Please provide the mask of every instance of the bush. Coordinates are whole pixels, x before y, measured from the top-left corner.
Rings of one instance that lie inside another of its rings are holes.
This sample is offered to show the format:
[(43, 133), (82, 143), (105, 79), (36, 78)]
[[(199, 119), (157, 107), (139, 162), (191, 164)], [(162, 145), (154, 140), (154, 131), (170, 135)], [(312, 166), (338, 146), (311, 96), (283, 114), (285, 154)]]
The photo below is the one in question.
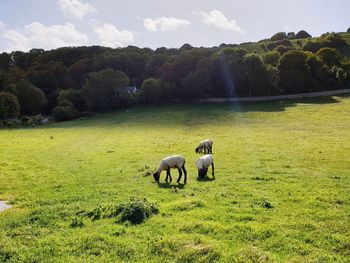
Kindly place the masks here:
[(272, 42), (271, 42), (266, 45), (266, 49), (268, 50), (272, 50), (278, 47), (279, 46), (292, 47), (292, 45), (290, 41), (286, 39), (281, 40)]
[(324, 43), (320, 41), (309, 41), (309, 40), (304, 44), (302, 49), (305, 51), (309, 51), (314, 53), (316, 52), (323, 47)]
[(347, 45), (346, 41), (342, 38), (340, 34), (334, 33), (326, 33), (328, 34), (323, 34), (319, 40), (315, 41), (308, 41), (304, 44), (303, 49), (305, 51), (309, 51), (314, 53), (321, 49), (322, 48), (326, 47), (333, 48), (340, 48)]
[(336, 49), (332, 48), (324, 47), (326, 48), (321, 48), (316, 54), (323, 62), (325, 64), (328, 66), (335, 66), (333, 65), (339, 66), (340, 64), (340, 55), (338, 51)]
[(272, 52), (268, 52), (263, 55), (263, 57), (264, 63), (272, 66), (276, 67), (281, 56), (279, 52), (277, 51), (270, 51)]
[(20, 111), (20, 106), (18, 100), (16, 96), (10, 93), (4, 92), (0, 92), (0, 119), (4, 119), (12, 117), (16, 117), (19, 115)]
[(279, 46), (274, 50), (280, 53), (282, 55), (294, 49), (291, 47), (289, 47), (281, 45)]
[(27, 125), (31, 124), (32, 121), (30, 117), (25, 115), (26, 116), (22, 116), (20, 119), (22, 125)]
[(72, 103), (66, 100), (65, 100), (61, 102), (60, 102), (58, 106), (55, 107), (52, 111), (52, 115), (54, 116), (56, 120), (61, 121), (71, 120), (77, 117), (78, 116), (78, 112), (75, 108)]
[(350, 26), (347, 30), (347, 33), (350, 33)]
[(288, 39), (288, 37), (285, 32), (279, 32), (275, 34), (271, 37), (271, 41), (276, 41), (286, 39)]
[(83, 92), (82, 91), (82, 90), (67, 89), (59, 92), (58, 99), (58, 101), (62, 101), (67, 100), (73, 104), (75, 108), (79, 110), (83, 110), (85, 105), (85, 101)]

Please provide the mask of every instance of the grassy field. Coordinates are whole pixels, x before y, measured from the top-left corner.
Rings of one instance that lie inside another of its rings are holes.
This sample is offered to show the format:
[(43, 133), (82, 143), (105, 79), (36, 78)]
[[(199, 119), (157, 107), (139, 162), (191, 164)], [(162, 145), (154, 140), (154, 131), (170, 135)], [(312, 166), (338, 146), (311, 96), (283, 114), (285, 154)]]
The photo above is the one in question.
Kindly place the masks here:
[[(79, 122), (58, 123), (40, 127), (6, 130), (0, 130), (0, 200), (9, 200), (14, 207), (0, 214), (0, 262), (114, 262), (123, 261), (158, 262), (350, 262), (350, 97), (329, 98), (297, 101), (245, 104), (180, 105), (137, 108), (98, 116)], [(95, 220), (86, 215), (101, 206), (117, 205), (128, 200), (131, 196), (145, 198), (158, 206), (159, 212), (141, 224), (121, 223), (114, 217)], [(148, 164), (153, 170), (162, 158), (171, 154), (183, 154), (187, 159), (188, 181), (186, 185), (176, 183), (177, 171), (172, 170), (173, 182), (169, 184), (164, 183), (165, 173), (161, 174), (161, 182), (158, 186), (151, 176), (143, 176), (139, 169)], [(197, 181), (195, 161), (199, 156), (194, 150), (199, 140), (213, 138), (213, 154), (216, 167), (216, 180)]]

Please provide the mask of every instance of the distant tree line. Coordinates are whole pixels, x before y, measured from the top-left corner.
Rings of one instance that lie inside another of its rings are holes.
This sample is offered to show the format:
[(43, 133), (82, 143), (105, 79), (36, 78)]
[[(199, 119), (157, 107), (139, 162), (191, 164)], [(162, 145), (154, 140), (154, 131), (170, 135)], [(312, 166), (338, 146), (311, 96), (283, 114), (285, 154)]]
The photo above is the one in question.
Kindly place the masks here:
[(213, 97), (266, 96), (330, 90), (349, 87), (350, 83), (350, 47), (343, 37), (348, 33), (328, 33), (313, 39), (305, 30), (297, 33), (287, 33), (281, 32), (274, 35), (269, 39), (245, 45), (233, 45), (223, 44), (218, 47), (206, 48), (196, 48), (186, 43), (180, 49), (162, 47), (155, 50), (131, 46), (115, 49), (97, 46), (87, 47), (66, 47), (48, 51), (37, 49), (25, 52), (0, 53), (0, 119), (4, 119), (41, 114), (54, 116), (59, 120), (67, 120), (75, 118), (85, 112), (98, 112), (127, 107), (136, 104), (153, 104), (171, 101), (188, 101)]

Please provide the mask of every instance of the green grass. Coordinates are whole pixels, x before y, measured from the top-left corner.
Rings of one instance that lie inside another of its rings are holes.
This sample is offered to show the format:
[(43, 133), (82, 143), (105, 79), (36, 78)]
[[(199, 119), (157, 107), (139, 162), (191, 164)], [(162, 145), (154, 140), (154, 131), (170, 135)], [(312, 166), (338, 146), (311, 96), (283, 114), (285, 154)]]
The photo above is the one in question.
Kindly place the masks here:
[[(247, 104), (180, 105), (136, 108), (121, 112), (101, 115), (84, 121), (60, 123), (34, 128), (0, 130), (0, 200), (9, 200), (14, 207), (0, 214), (0, 261), (19, 262), (116, 262), (120, 261), (163, 262), (350, 262), (350, 174), (350, 97), (336, 97), (325, 99)], [(157, 205), (159, 212), (140, 224), (121, 223), (115, 216), (93, 220), (86, 215), (101, 205), (115, 207), (128, 200), (132, 196), (144, 198)], [(188, 184), (176, 184), (177, 171), (172, 171), (173, 183), (168, 185), (164, 182), (165, 174), (161, 174), (161, 183), (157, 185), (151, 176), (144, 177), (139, 170), (147, 164), (154, 170), (161, 158), (171, 154), (182, 154), (187, 158)], [(213, 153), (216, 169), (216, 180), (197, 181), (195, 148), (199, 140), (213, 138)]]

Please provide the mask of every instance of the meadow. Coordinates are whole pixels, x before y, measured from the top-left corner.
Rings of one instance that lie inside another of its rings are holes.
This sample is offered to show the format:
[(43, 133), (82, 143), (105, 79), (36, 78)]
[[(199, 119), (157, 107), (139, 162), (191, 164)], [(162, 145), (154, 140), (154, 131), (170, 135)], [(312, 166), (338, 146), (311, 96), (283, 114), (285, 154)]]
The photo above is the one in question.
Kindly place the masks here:
[[(350, 262), (350, 256), (350, 96), (293, 101), (280, 101), (249, 104), (229, 104), (164, 105), (156, 107), (138, 107), (122, 111), (94, 116), (85, 120), (51, 124), (33, 128), (0, 129), (0, 200), (8, 200), (14, 207), (0, 214), (0, 262), (182, 262)], [(119, 221), (114, 217), (92, 220), (87, 214), (102, 206), (114, 206), (126, 201), (131, 197), (145, 198), (157, 206), (160, 211), (140, 224)], [(171, 154), (185, 155), (188, 174), (188, 184), (176, 183), (178, 172), (172, 169), (173, 182), (166, 185), (163, 171), (159, 185), (141, 169), (148, 165), (154, 171), (162, 158)], [(213, 138), (213, 154), (216, 171), (216, 180), (210, 179), (210, 168), (207, 181), (197, 181), (196, 159), (200, 156), (193, 151), (200, 140)]]

